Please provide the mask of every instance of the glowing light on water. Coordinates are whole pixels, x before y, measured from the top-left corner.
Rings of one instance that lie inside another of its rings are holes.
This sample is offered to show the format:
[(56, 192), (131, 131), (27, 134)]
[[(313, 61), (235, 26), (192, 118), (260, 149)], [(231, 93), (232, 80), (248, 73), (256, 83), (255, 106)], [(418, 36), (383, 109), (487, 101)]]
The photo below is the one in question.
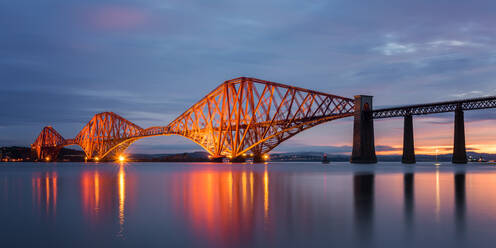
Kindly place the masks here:
[(119, 200), (119, 224), (120, 228), (119, 231), (118, 236), (123, 237), (124, 226), (125, 218), (125, 173), (124, 168), (125, 167), (121, 166), (120, 167), (118, 175), (118, 180)]

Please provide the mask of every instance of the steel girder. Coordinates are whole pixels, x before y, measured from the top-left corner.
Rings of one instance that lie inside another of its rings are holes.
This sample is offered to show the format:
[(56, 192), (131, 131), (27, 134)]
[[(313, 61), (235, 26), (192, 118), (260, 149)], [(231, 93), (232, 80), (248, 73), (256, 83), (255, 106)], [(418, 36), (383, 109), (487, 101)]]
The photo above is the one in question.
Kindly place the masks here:
[(81, 146), (88, 158), (103, 158), (116, 148), (121, 148), (118, 150), (125, 150), (135, 140), (142, 135), (143, 129), (135, 124), (112, 112), (104, 112), (94, 116), (83, 128), (73, 140), (74, 144)]
[(215, 89), (168, 125), (166, 131), (170, 134), (182, 135), (191, 139), (200, 145), (214, 157), (236, 157), (250, 151), (256, 154), (266, 153), (274, 148), (279, 144), (300, 132), (323, 122), (352, 115), (354, 110), (354, 101), (351, 99), (324, 93), (257, 79), (244, 77), (227, 81)]
[(35, 141), (31, 146), (31, 148), (35, 153), (38, 159), (44, 159), (48, 160), (53, 159), (54, 161), (57, 157), (59, 150), (63, 147), (65, 143), (65, 139), (54, 129), (50, 126), (46, 126), (48, 127), (44, 127), (38, 136)]
[(490, 97), (487, 97), (444, 102), (423, 104), (415, 105), (410, 105), (398, 107), (388, 108), (373, 110), (372, 115), (374, 119), (386, 118), (399, 117), (403, 117), (407, 115), (422, 115), (438, 113), (449, 112), (454, 112), (458, 108), (462, 110), (471, 110), (492, 108), (496, 108), (496, 99), (495, 95)]

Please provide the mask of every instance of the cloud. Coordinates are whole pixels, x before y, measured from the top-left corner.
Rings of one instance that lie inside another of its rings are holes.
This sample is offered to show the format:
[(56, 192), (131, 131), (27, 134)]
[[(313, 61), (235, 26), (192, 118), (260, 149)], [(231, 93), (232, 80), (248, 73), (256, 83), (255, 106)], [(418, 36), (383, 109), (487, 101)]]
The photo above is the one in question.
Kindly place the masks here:
[(475, 43), (467, 41), (451, 40), (435, 40), (437, 41), (432, 41), (427, 43), (428, 46), (429, 44), (432, 48), (449, 47), (463, 47), (480, 46), (480, 44)]
[(495, 92), (492, 92), (485, 92), (478, 90), (472, 90), (474, 91), (465, 92), (457, 94), (450, 95), (456, 98), (472, 98), (479, 97), (488, 96), (492, 95), (490, 94)]
[(86, 12), (87, 23), (93, 27), (100, 30), (109, 31), (117, 31), (134, 30), (142, 27), (147, 24), (149, 17), (147, 13), (143, 9), (134, 7), (119, 5), (107, 5), (105, 6), (98, 6), (88, 9)]
[[(388, 42), (382, 46), (376, 47), (372, 50), (378, 51), (387, 56), (407, 54), (411, 54), (417, 52), (426, 52), (446, 49), (467, 47), (477, 47), (482, 46), (481, 44), (469, 41), (451, 40), (434, 40), (434, 41), (414, 43), (406, 43), (392, 42)], [(389, 39), (395, 36), (392, 36), (389, 34), (385, 36)]]
[(418, 49), (416, 49), (414, 44), (402, 44), (394, 42), (389, 42), (384, 45), (380, 47), (375, 48), (375, 49), (388, 56), (402, 54), (413, 53)]

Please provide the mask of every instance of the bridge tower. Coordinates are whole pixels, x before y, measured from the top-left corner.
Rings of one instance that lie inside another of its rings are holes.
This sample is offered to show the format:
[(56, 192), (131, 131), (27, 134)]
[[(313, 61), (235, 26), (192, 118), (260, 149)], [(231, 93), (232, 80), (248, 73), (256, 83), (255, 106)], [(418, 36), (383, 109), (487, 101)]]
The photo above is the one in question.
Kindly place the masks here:
[(376, 163), (377, 161), (375, 150), (374, 137), (374, 131), (372, 113), (372, 96), (360, 95), (356, 95), (354, 101), (355, 101), (354, 106), (355, 110), (354, 115), (353, 138), (353, 147), (351, 159), (350, 163)]
[(461, 107), (461, 105), (458, 105), (455, 110), (454, 129), (454, 141), (453, 152), (452, 163), (466, 164), (467, 160), (465, 140), (464, 117), (464, 113)]
[(414, 147), (413, 123), (413, 119), (411, 113), (408, 113), (404, 118), (404, 131), (403, 144), (403, 148), (402, 163), (404, 163), (411, 164), (416, 163)]

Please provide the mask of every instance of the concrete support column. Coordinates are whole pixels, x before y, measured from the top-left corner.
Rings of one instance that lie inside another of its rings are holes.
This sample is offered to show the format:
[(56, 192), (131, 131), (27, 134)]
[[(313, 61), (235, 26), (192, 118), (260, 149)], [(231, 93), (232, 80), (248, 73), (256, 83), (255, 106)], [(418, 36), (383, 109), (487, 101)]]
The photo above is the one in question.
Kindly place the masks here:
[(353, 148), (350, 163), (376, 163), (377, 161), (375, 150), (374, 139), (374, 133), (373, 120), (371, 112), (373, 108), (372, 107), (372, 96), (358, 95), (355, 98), (354, 108), (355, 108), (354, 118), (353, 137)]
[(413, 164), (411, 163), (416, 163), (414, 147), (413, 123), (413, 120), (412, 115), (409, 114), (404, 117), (404, 129), (403, 146), (403, 150), (402, 163)]
[(211, 157), (210, 162), (217, 163), (222, 163), (224, 158), (226, 157), (215, 157), (217, 158), (212, 158)]
[(464, 115), (463, 111), (460, 106), (455, 110), (454, 129), (454, 141), (453, 152), (452, 163), (458, 163), (465, 164), (467, 163), (467, 159), (465, 141), (464, 119)]
[(234, 157), (230, 159), (230, 162), (235, 163), (242, 163), (246, 161), (246, 158), (242, 156), (237, 156), (239, 157)]

